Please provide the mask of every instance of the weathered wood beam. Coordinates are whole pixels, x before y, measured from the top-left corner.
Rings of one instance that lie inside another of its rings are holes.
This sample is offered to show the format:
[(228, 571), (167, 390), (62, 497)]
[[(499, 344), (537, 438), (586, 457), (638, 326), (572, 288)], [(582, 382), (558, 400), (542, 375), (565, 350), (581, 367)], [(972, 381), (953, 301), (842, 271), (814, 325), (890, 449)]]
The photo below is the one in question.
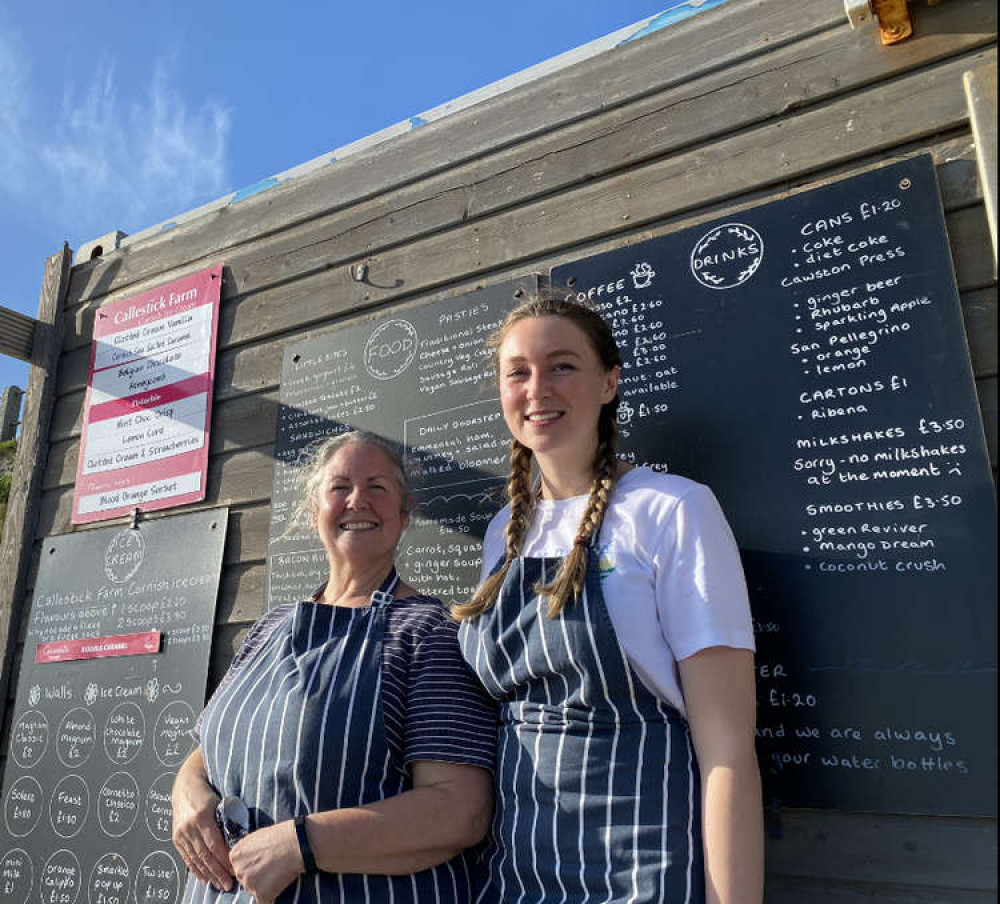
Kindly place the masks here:
[(38, 518), (40, 493), (48, 448), (48, 434), (55, 394), (57, 371), (63, 337), (63, 308), (72, 262), (72, 250), (65, 244), (63, 249), (49, 258), (46, 265), (38, 312), (38, 326), (34, 333), (21, 433), (14, 465), (9, 502), (0, 545), (0, 724), (4, 724), (8, 689), (13, 661), (12, 627), (19, 622), (24, 600), (30, 554)]
[(972, 129), (977, 149), (977, 157), (992, 242), (995, 277), (997, 270), (997, 157), (998, 152), (997, 133), (997, 65), (995, 61), (990, 65), (982, 66), (965, 73), (964, 82)]
[(32, 350), (37, 323), (35, 319), (5, 307), (0, 306), (0, 353), (11, 356), (23, 361), (31, 361)]

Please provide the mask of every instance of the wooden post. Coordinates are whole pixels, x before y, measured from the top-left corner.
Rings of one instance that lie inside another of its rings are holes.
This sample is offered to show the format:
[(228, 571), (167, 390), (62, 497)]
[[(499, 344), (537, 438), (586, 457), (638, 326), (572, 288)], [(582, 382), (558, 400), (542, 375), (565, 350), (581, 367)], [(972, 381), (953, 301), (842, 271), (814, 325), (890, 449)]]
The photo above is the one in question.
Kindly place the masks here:
[(971, 124), (976, 145), (978, 166), (992, 242), (994, 261), (994, 277), (997, 271), (997, 63), (992, 63), (964, 73), (964, 83)]
[(48, 434), (55, 393), (56, 375), (63, 339), (63, 305), (70, 279), (72, 252), (67, 243), (63, 249), (48, 259), (39, 303), (38, 322), (33, 342), (30, 371), (7, 512), (0, 544), (0, 685), (0, 725), (4, 724), (7, 697), (18, 633), (18, 626), (24, 604), (27, 578), (37, 520), (41, 483), (48, 451)]

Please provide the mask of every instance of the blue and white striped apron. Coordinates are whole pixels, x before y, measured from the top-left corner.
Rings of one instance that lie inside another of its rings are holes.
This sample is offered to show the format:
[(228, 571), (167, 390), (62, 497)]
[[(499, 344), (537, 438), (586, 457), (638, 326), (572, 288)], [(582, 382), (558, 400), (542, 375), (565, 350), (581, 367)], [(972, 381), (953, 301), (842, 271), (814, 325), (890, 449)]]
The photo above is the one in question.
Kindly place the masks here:
[(534, 588), (552, 579), (561, 561), (557, 559), (518, 558), (511, 566), (496, 604), (477, 619), (463, 622), (459, 634), (463, 653), (488, 691), (502, 702), (498, 745), (497, 800), (492, 839), (485, 855), (486, 879), (477, 900), (483, 904), (574, 904), (605, 902), (702, 902), (705, 896), (701, 837), (699, 775), (686, 721), (674, 707), (658, 699), (635, 677), (616, 635), (602, 597), (597, 549), (590, 547), (585, 592), (553, 620)]
[[(385, 738), (380, 689), (383, 635), (387, 609), (398, 581), (394, 568), (367, 608), (349, 608), (313, 602), (299, 603), (292, 617), (278, 626), (237, 677), (211, 699), (202, 720), (201, 741), (209, 781), (221, 796), (239, 796), (250, 810), (252, 831), (299, 815), (375, 802), (411, 788), (408, 774), (392, 760)], [(300, 878), (279, 896), (276, 904), (384, 904), (467, 904), (471, 899), (471, 879), (463, 855), (437, 867), (406, 876), (318, 873)], [(239, 887), (228, 893), (217, 891), (189, 876), (184, 904), (254, 904), (251, 895)]]

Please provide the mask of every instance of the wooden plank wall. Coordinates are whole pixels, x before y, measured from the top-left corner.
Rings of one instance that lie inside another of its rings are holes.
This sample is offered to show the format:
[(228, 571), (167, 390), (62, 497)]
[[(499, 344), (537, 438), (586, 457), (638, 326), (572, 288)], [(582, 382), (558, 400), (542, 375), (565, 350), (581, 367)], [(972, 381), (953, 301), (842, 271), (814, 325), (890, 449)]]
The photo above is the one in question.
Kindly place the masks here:
[[(851, 31), (840, 3), (823, 0), (733, 0), (719, 8), (513, 91), (171, 231), (74, 268), (66, 302), (66, 324), (37, 537), (68, 532), (93, 318), (98, 307), (217, 262), (225, 263), (207, 505), (228, 504), (231, 512), (211, 667), (211, 683), (216, 683), (250, 623), (263, 612), (264, 565), (281, 360), (284, 345), (364, 312), (451, 295), (651, 236), (800, 188), (929, 149), (938, 164), (947, 221), (992, 462), (996, 468), (997, 300), (992, 256), (962, 81), (964, 71), (996, 63), (996, 12), (993, 0), (952, 0), (934, 7), (911, 5), (917, 36), (893, 48), (879, 47), (874, 29)], [(862, 901), (977, 902), (996, 899), (996, 824), (991, 820), (878, 816), (843, 812), (787, 811), (770, 820), (768, 901), (828, 904)], [(361, 261), (369, 265), (366, 282), (354, 282), (348, 268)]]

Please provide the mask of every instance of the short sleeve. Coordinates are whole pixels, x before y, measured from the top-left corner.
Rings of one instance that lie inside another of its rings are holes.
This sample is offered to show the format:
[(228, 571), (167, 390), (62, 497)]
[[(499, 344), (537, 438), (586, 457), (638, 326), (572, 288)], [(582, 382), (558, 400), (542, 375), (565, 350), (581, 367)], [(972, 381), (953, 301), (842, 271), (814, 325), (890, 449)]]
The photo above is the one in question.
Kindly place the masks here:
[(746, 584), (735, 538), (715, 497), (707, 487), (695, 485), (677, 500), (662, 536), (659, 548), (655, 551), (657, 608), (664, 636), (678, 661), (711, 646), (725, 646), (754, 650), (754, 639)]
[(490, 770), (494, 768), (498, 717), (495, 704), (485, 692), (461, 655), (458, 640), (458, 625), (442, 610), (440, 615), (422, 636), (414, 649), (410, 668), (405, 721), (404, 760), (407, 765), (417, 761), (437, 761), (479, 766)]
[[(214, 692), (213, 696), (219, 693), (237, 677), (245, 665), (263, 645), (274, 629), (287, 618), (292, 608), (288, 605), (277, 607), (269, 611), (251, 626), (229, 668)], [(201, 726), (204, 713), (204, 709), (189, 732), (197, 745), (201, 743)]]

